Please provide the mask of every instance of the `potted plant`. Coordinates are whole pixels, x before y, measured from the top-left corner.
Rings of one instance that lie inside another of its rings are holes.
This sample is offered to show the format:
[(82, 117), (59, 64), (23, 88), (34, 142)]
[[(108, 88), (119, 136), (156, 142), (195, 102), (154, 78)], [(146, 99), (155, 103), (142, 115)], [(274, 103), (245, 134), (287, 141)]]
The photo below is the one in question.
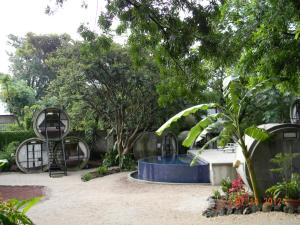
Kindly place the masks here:
[(279, 197), (283, 198), (283, 200), (286, 206), (291, 207), (296, 207), (300, 206), (300, 178), (299, 174), (295, 173), (292, 173), (292, 163), (293, 159), (300, 156), (300, 154), (298, 153), (278, 153), (270, 161), (277, 165), (279, 167), (271, 169), (271, 172), (280, 174), (282, 181), (272, 186), (265, 191), (270, 194), (274, 197), (272, 198), (278, 199)]
[(286, 181), (280, 182), (272, 186), (266, 190), (266, 192), (271, 194), (275, 198), (281, 197), (282, 195), (285, 205), (291, 207), (296, 207), (300, 206), (300, 178), (298, 174), (292, 174), (290, 181)]

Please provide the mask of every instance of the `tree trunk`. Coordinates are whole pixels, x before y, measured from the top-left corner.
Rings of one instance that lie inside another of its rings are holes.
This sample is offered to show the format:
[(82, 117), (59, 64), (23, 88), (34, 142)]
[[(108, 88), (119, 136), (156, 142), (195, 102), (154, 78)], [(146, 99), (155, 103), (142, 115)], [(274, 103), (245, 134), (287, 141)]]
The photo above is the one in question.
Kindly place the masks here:
[(242, 149), (242, 151), (246, 161), (247, 168), (250, 178), (251, 185), (255, 200), (256, 203), (259, 204), (261, 203), (261, 200), (260, 195), (257, 188), (257, 182), (255, 173), (252, 160), (247, 148), (247, 147), (243, 138), (242, 137), (240, 138), (241, 142), (240, 145)]
[(256, 176), (255, 174), (252, 160), (250, 158), (246, 158), (247, 167), (250, 178), (251, 183), (253, 192), (255, 198), (255, 202), (259, 204), (261, 203), (261, 198), (259, 192), (257, 188), (257, 183)]

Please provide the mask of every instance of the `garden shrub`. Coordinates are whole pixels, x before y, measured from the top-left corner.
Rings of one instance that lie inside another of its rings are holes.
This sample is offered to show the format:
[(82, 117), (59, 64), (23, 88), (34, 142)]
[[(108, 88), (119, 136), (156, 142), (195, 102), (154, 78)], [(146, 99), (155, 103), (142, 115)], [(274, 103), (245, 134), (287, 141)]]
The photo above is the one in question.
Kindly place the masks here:
[(17, 141), (13, 141), (3, 148), (3, 151), (0, 151), (0, 159), (6, 159), (8, 162), (7, 167), (9, 167), (15, 163), (15, 153), (17, 148), (20, 143)]
[(111, 150), (105, 153), (105, 156), (104, 156), (102, 164), (107, 167), (118, 166), (118, 158), (117, 160), (118, 153), (115, 149)]
[(126, 154), (119, 157), (118, 152), (115, 150), (110, 150), (112, 151), (108, 151), (105, 155), (102, 164), (107, 167), (118, 166), (123, 170), (134, 170), (136, 167), (136, 161), (133, 156), (132, 154)]
[(216, 190), (214, 190), (213, 193), (212, 197), (215, 199), (220, 199), (221, 198), (221, 194), (220, 191)]
[(108, 172), (108, 167), (103, 165), (103, 166), (98, 167), (97, 169), (97, 173), (100, 175), (106, 175)]
[(136, 169), (137, 164), (135, 159), (134, 159), (132, 154), (126, 154), (125, 156), (124, 154), (120, 162), (120, 166), (122, 170), (131, 171)]
[(81, 177), (82, 181), (86, 182), (87, 181), (91, 180), (93, 177), (91, 173), (89, 172), (85, 174)]
[(10, 143), (13, 142), (18, 142), (20, 143), (27, 139), (31, 138), (36, 136), (32, 130), (26, 131), (28, 130), (24, 130), (20, 131), (10, 131), (0, 132), (0, 151), (3, 151), (4, 147)]

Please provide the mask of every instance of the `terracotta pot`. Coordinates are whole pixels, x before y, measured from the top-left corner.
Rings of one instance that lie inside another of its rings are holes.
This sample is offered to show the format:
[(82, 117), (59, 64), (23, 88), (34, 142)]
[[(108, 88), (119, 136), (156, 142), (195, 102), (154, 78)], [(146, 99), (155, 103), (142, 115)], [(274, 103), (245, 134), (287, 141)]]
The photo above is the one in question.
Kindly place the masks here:
[(286, 206), (291, 207), (295, 207), (293, 208), (300, 206), (300, 199), (284, 199), (284, 202)]

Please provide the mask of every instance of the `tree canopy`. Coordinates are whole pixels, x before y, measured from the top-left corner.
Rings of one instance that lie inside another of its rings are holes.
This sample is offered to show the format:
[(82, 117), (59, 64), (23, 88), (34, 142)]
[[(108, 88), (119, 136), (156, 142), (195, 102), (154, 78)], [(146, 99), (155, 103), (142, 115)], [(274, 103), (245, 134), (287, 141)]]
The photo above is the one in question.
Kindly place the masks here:
[(24, 107), (33, 105), (35, 102), (35, 94), (33, 89), (26, 85), (25, 81), (17, 79), (8, 75), (2, 74), (0, 74), (0, 80), (1, 94), (0, 96), (1, 100), (7, 104), (8, 109), (11, 113), (15, 114), (18, 119), (19, 119), (24, 116)]
[(46, 64), (46, 60), (49, 55), (53, 53), (60, 47), (64, 45), (70, 41), (69, 35), (56, 35), (52, 34), (48, 35), (37, 35), (33, 33), (27, 33), (25, 37), (18, 37), (14, 35), (9, 35), (9, 44), (16, 49), (14, 53), (10, 53), (11, 71), (16, 78), (23, 80), (27, 83), (27, 85), (35, 90), (35, 94), (37, 99), (38, 99), (45, 95), (46, 90), (51, 80), (55, 79), (56, 75)]
[[(172, 65), (179, 71), (183, 72), (180, 77), (193, 76), (192, 65), (197, 65), (197, 73), (202, 73), (202, 80), (200, 75), (196, 82), (205, 81), (203, 74), (207, 74), (205, 69), (207, 61), (212, 62), (214, 66), (213, 70), (227, 69), (227, 73), (237, 73), (252, 78), (252, 84), (271, 77), (279, 89), (292, 88), (294, 92), (298, 90), (299, 84), (299, 72), (300, 46), (299, 31), (300, 26), (299, 1), (295, 0), (265, 0), (261, 1), (251, 0), (247, 1), (239, 0), (217, 1), (198, 1), (156, 0), (152, 1), (124, 0), (107, 1), (106, 7), (107, 11), (102, 14), (99, 21), (102, 28), (109, 32), (112, 22), (117, 17), (121, 22), (116, 32), (121, 33), (130, 30), (129, 44), (135, 49), (149, 48), (159, 57), (162, 67), (171, 69), (168, 77), (175, 77), (179, 75), (173, 70)], [(173, 81), (169, 78), (161, 80), (164, 84)], [(180, 83), (176, 83), (176, 88), (181, 87)]]
[[(155, 86), (158, 80), (158, 70), (150, 60), (146, 61), (143, 67), (135, 68), (131, 60), (127, 49), (113, 43), (111, 39), (93, 34), (91, 39), (91, 33), (85, 31), (83, 35), (85, 42), (76, 42), (58, 50), (48, 61), (48, 65), (57, 72), (57, 78), (51, 83), (49, 91), (50, 96), (56, 94), (60, 103), (70, 109), (79, 107), (80, 114), (93, 118), (97, 126), (107, 130), (111, 129), (117, 135), (117, 148), (120, 155), (130, 151), (139, 132), (148, 129), (152, 130), (156, 128), (160, 121), (157, 116), (158, 111), (157, 99), (157, 95), (155, 91)], [(83, 110), (88, 113), (82, 114)]]

